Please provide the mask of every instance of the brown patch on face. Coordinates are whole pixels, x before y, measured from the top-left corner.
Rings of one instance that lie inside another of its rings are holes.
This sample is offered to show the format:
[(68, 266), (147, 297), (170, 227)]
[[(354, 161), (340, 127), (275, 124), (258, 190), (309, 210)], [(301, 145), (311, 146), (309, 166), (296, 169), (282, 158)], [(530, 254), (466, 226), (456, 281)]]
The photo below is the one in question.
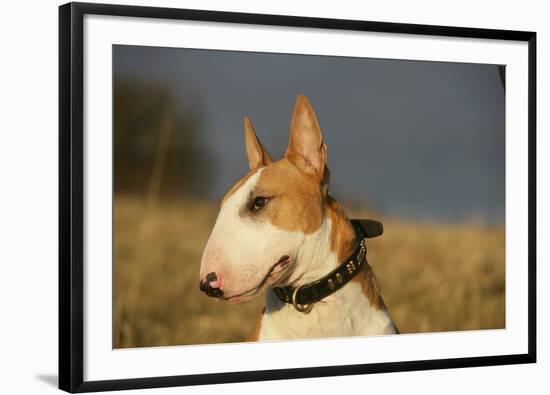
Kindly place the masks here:
[(257, 341), (259, 340), (259, 336), (261, 329), (262, 320), (265, 312), (265, 307), (262, 311), (262, 312), (258, 318), (257, 318), (253, 332), (247, 337), (246, 341)]
[(254, 189), (254, 196), (269, 197), (269, 201), (261, 211), (254, 215), (259, 219), (265, 219), (280, 229), (291, 231), (300, 231), (306, 234), (312, 233), (321, 226), (324, 213), (323, 201), (320, 182), (316, 176), (304, 172), (299, 169), (286, 158), (266, 166), (262, 172)]
[(224, 196), (221, 203), (222, 204), (233, 194), (253, 175), (256, 173), (257, 169), (252, 171), (251, 171), (244, 176), (235, 183)]

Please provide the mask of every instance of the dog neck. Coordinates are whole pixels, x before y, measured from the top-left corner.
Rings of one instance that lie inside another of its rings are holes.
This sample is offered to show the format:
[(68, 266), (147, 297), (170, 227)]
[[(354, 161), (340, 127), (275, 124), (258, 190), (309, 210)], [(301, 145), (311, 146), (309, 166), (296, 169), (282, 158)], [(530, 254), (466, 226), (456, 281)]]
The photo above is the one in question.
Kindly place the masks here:
[(339, 204), (331, 196), (327, 196), (326, 202), (324, 206), (324, 218), (319, 229), (311, 234), (304, 237), (303, 244), (297, 255), (296, 264), (295, 268), (289, 276), (281, 285), (288, 285), (294, 287), (298, 287), (317, 280), (333, 270), (341, 264), (343, 260), (351, 254), (357, 242), (357, 238), (355, 230)]

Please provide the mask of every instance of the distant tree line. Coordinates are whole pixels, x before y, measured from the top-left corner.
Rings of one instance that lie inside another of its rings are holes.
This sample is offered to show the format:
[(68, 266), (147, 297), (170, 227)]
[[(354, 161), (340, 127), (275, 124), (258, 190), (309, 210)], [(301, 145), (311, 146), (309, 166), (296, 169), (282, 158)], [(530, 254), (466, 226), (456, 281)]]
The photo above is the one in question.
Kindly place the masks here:
[(196, 100), (190, 100), (186, 103), (181, 103), (181, 91), (177, 99), (170, 87), (159, 84), (115, 78), (113, 107), (114, 113), (114, 185), (115, 193), (142, 194), (152, 192), (162, 195), (171, 194), (202, 195), (207, 189), (209, 169), (211, 162), (200, 135), (201, 116)]

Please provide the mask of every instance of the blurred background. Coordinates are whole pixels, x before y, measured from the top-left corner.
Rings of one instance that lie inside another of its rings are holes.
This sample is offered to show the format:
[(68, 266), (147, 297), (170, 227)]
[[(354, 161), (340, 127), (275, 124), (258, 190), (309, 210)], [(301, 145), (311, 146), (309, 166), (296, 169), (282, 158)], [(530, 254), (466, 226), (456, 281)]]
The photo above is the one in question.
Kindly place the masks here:
[(198, 274), (201, 254), (216, 217), (219, 200), (227, 189), (248, 170), (243, 141), (242, 117), (250, 116), (260, 139), (275, 158), (282, 156), (287, 146), (289, 121), (297, 94), (307, 94), (316, 112), (329, 150), (332, 195), (344, 205), (350, 217), (380, 219), (386, 227), (383, 237), (368, 241), (368, 258), (381, 284), (383, 296), (401, 333), (503, 328), (505, 324), (504, 210), (505, 206), (505, 126), (504, 67), (496, 65), (466, 64), (127, 46), (113, 46), (114, 148), (114, 310), (113, 344), (115, 348), (242, 341), (251, 331), (263, 305), (263, 298), (241, 305), (230, 305), (204, 296), (198, 289)]

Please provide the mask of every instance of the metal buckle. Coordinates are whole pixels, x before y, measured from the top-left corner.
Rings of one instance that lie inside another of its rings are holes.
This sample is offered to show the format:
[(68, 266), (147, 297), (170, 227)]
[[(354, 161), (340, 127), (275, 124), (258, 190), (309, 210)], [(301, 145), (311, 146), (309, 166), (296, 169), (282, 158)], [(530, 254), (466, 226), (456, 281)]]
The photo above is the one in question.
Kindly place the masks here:
[(298, 291), (302, 288), (303, 284), (294, 290), (292, 296), (292, 303), (295, 309), (300, 312), (306, 314), (308, 314), (312, 309), (314, 305), (314, 303), (313, 303), (306, 305), (302, 305), (297, 303), (296, 298)]

